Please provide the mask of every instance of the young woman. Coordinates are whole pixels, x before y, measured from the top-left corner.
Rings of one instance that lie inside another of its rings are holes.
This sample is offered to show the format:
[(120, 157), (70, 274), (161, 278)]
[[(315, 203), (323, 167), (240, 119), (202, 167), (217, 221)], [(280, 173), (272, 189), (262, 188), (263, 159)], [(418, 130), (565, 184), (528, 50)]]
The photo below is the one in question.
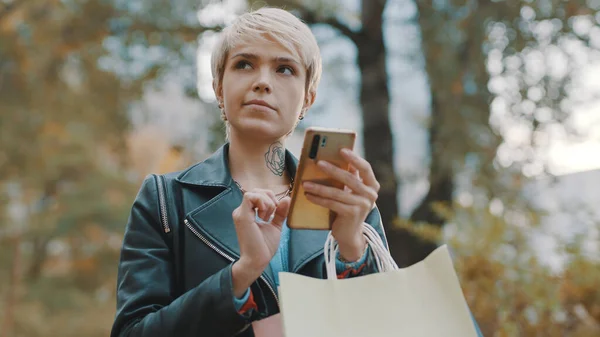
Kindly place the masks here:
[[(291, 230), (285, 225), (297, 161), (285, 148), (285, 141), (314, 102), (321, 73), (321, 58), (315, 38), (308, 27), (290, 13), (280, 9), (264, 8), (243, 15), (224, 30), (212, 56), (213, 85), (227, 130), (228, 142), (209, 158), (181, 172), (146, 178), (133, 205), (125, 233), (119, 268), (117, 295), (117, 313), (110, 336), (253, 336), (261, 320), (279, 313), (277, 290), (279, 270), (325, 279), (323, 247), (328, 231)], [(344, 192), (322, 185), (303, 183), (311, 201), (337, 213), (331, 232), (341, 248), (335, 264), (339, 278), (352, 277), (377, 272), (360, 227), (365, 221), (375, 228), (385, 242), (385, 236), (378, 210), (374, 206), (380, 186), (368, 162), (352, 151), (342, 153), (353, 169), (351, 174), (325, 162), (319, 163), (322, 170), (348, 187)], [(260, 219), (267, 219), (274, 213), (273, 221), (263, 225), (254, 213), (257, 207)], [(266, 333), (277, 328), (262, 326)]]

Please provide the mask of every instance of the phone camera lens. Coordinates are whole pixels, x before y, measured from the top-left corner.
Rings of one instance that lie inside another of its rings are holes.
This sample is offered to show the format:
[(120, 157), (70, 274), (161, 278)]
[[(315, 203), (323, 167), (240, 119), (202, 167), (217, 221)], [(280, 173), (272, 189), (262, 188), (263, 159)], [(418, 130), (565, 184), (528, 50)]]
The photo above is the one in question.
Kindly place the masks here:
[(315, 135), (313, 138), (309, 154), (309, 158), (311, 159), (315, 159), (317, 154), (320, 141), (320, 135)]

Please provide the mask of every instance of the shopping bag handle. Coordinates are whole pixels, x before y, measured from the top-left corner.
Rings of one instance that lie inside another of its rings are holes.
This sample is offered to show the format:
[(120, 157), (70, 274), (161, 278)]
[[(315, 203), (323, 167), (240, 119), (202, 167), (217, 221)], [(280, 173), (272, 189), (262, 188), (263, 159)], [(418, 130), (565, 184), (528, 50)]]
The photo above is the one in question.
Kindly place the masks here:
[[(367, 243), (371, 249), (371, 252), (375, 260), (379, 272), (384, 272), (398, 269), (397, 265), (393, 259), (389, 251), (385, 246), (381, 238), (375, 229), (370, 225), (364, 222), (362, 229)], [(324, 252), (326, 267), (327, 279), (337, 279), (337, 276), (335, 262), (337, 254), (339, 250), (338, 244), (332, 235), (330, 230), (324, 246)]]

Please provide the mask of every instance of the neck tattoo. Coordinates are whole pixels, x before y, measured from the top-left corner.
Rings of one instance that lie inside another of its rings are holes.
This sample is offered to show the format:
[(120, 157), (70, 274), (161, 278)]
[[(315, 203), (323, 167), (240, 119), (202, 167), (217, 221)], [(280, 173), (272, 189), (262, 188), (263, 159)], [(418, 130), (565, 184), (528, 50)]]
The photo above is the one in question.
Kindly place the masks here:
[(265, 160), (267, 168), (274, 174), (278, 176), (283, 176), (285, 169), (285, 150), (281, 142), (276, 142), (271, 144), (268, 150), (265, 154)]

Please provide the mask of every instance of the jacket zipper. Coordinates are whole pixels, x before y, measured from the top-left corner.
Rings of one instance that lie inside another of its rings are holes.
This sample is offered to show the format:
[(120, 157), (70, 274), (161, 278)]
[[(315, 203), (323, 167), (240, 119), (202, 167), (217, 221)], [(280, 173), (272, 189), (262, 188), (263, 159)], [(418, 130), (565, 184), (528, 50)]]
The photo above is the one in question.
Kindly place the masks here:
[(161, 215), (162, 225), (165, 233), (169, 233), (171, 230), (168, 222), (167, 211), (166, 201), (165, 194), (165, 187), (163, 179), (163, 177), (159, 175), (156, 175), (156, 176), (158, 180), (158, 188), (159, 204), (161, 212)]
[[(184, 222), (187, 228), (191, 230), (199, 239), (216, 252), (231, 262), (235, 262), (235, 259), (225, 253), (209, 241), (192, 226), (187, 219), (184, 219)], [(267, 286), (271, 292), (276, 301), (278, 307), (279, 309), (279, 301), (277, 296), (275, 292), (270, 284), (262, 274), (260, 278)]]

